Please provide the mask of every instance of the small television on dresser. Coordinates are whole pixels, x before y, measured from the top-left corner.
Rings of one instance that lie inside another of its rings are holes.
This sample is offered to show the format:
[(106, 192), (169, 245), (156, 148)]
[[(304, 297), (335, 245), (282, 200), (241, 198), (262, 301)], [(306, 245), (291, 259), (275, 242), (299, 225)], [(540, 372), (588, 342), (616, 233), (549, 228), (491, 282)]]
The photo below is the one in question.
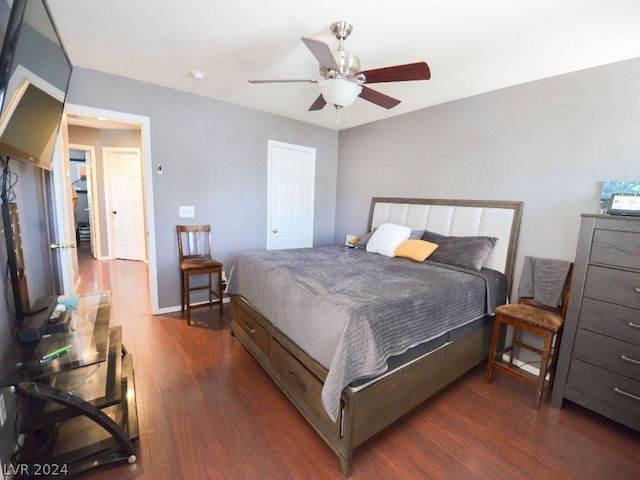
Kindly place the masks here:
[[(14, 313), (20, 342), (20, 330), (29, 332), (21, 338), (29, 340), (40, 338), (40, 325), (34, 326), (55, 301), (53, 264), (51, 258), (48, 224), (51, 210), (50, 199), (50, 171), (72, 67), (61, 41), (46, 0), (0, 0), (0, 36), (3, 40), (0, 56), (0, 159), (2, 174), (0, 181), (0, 195), (7, 259), (4, 280), (12, 285), (5, 285), (5, 291), (11, 291), (13, 303), (8, 309)], [(30, 299), (28, 287), (32, 287), (36, 294)]]

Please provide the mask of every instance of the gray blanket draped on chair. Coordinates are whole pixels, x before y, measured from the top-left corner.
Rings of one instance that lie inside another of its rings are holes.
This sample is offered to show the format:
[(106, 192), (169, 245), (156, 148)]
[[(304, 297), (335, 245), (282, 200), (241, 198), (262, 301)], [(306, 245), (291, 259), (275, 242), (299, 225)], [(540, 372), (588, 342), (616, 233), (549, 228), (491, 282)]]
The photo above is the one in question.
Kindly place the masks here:
[(571, 262), (562, 260), (530, 257), (525, 257), (524, 265), (518, 290), (519, 297), (532, 298), (537, 302), (550, 306), (559, 306), (561, 301), (563, 290)]

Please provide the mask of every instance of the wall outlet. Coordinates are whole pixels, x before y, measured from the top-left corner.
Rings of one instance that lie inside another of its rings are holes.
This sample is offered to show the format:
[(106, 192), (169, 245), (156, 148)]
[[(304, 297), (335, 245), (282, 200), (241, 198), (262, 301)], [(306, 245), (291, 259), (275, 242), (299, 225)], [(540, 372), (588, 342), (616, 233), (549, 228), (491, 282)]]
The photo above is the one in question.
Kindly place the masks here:
[(193, 206), (179, 206), (179, 218), (194, 218), (195, 216), (195, 207)]
[(6, 420), (7, 415), (6, 406), (4, 398), (4, 394), (0, 395), (0, 427), (4, 426), (4, 424)]

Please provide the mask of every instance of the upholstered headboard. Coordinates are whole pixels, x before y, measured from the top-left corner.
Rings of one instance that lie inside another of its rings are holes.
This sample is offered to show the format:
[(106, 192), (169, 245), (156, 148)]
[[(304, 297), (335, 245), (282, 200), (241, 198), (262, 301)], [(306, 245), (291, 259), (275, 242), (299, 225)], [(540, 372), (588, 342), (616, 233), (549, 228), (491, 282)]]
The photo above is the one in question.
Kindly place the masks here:
[(407, 226), (414, 230), (427, 230), (447, 236), (490, 236), (499, 239), (484, 266), (504, 273), (511, 288), (515, 253), (524, 202), (471, 200), (422, 199), (406, 198), (388, 198), (374, 197), (371, 204), (368, 227), (369, 231), (384, 223), (393, 223)]

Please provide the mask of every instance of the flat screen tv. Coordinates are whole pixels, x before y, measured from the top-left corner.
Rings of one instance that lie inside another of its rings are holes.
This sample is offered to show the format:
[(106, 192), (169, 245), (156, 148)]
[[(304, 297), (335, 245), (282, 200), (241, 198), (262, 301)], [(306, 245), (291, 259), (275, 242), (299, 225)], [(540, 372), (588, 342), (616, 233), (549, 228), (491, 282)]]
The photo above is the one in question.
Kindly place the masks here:
[(5, 29), (4, 40), (0, 57), (0, 153), (16, 159), (30, 162), (51, 171), (53, 152), (62, 114), (72, 67), (64, 49), (45, 0), (14, 0), (7, 19), (1, 23)]
[[(35, 195), (26, 186), (34, 183), (43, 185), (47, 190), (55, 145), (72, 68), (62, 44), (49, 9), (45, 0), (13, 0), (10, 7), (6, 0), (0, 0), (0, 37), (3, 41), (0, 53), (0, 162), (3, 166), (0, 184), (0, 193), (8, 269), (12, 289), (16, 323), (21, 324), (43, 307), (40, 301), (30, 302), (25, 265), (30, 264), (37, 268), (46, 268), (50, 252), (39, 248), (43, 240), (32, 235), (24, 235), (24, 231), (30, 231), (50, 210), (47, 195)], [(16, 192), (13, 188), (18, 176), (8, 168), (16, 160), (28, 162), (31, 168), (16, 168), (23, 174)], [(49, 235), (45, 226), (35, 233), (43, 238)], [(18, 205), (22, 213), (18, 221)]]

